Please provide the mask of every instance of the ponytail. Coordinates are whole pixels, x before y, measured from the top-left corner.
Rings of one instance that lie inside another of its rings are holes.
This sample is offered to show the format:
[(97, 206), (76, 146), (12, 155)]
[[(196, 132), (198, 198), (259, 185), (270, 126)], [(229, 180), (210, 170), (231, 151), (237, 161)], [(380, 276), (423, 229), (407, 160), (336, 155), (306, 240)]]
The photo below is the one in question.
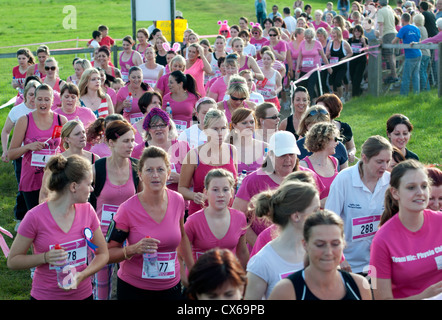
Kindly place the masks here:
[(384, 205), (384, 210), (381, 216), (379, 227), (380, 227), (396, 214), (399, 212), (399, 208), (397, 200), (394, 199), (391, 193), (391, 186), (386, 190), (385, 194)]

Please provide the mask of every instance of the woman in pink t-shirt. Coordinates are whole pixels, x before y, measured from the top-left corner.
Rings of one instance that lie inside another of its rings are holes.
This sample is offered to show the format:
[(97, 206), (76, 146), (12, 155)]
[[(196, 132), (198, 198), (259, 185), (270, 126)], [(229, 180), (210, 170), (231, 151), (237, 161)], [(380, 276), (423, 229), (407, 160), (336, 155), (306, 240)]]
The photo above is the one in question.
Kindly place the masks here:
[(205, 74), (209, 74), (212, 72), (212, 68), (210, 64), (207, 60), (204, 54), (204, 48), (200, 45), (196, 43), (192, 43), (187, 49), (187, 54), (188, 58), (186, 61), (186, 69), (185, 73), (193, 76), (196, 82), (197, 91), (201, 96), (205, 96), (206, 92), (204, 86), (204, 78)]
[(169, 93), (168, 80), (171, 72), (179, 70), (180, 71), (184, 73), (186, 68), (186, 61), (184, 57), (180, 55), (177, 55), (171, 59), (168, 65), (169, 67), (169, 71), (168, 73), (165, 67), (164, 70), (164, 74), (162, 75), (159, 74), (159, 78), (153, 90), (159, 92), (162, 96), (163, 97), (167, 94)]
[(290, 54), (288, 58), (289, 60), (291, 57), (292, 63), (292, 74), (293, 76), (297, 65), (297, 61), (301, 42), (304, 40), (304, 33), (305, 29), (303, 28), (296, 28), (294, 32), (292, 33), (291, 37), (291, 41), (287, 43), (287, 47), (290, 52)]
[(263, 36), (263, 31), (261, 26), (259, 23), (255, 23), (251, 22), (251, 26), (252, 26), (251, 30), (251, 34), (252, 36), (250, 40), (250, 43), (255, 46), (257, 54), (257, 60), (261, 59), (260, 58), (260, 52), (261, 48), (269, 44), (269, 40), (264, 37)]
[(171, 108), (172, 115), (171, 116), (177, 127), (177, 130), (180, 132), (192, 125), (192, 117), (195, 111), (194, 108), (196, 103), (200, 97), (199, 93), (197, 91), (196, 82), (192, 75), (184, 73), (180, 71), (174, 71), (169, 75), (168, 85), (170, 92), (163, 96), (163, 102), (162, 109), (166, 111), (168, 106)]
[(139, 120), (143, 117), (138, 105), (138, 100), (145, 92), (154, 90), (148, 84), (143, 82), (143, 73), (140, 67), (135, 66), (130, 68), (128, 77), (129, 81), (126, 86), (120, 88), (117, 94), (117, 103), (115, 109), (115, 113), (121, 113), (123, 110), (123, 117), (132, 124), (136, 123)]
[(26, 48), (22, 49), (19, 49), (16, 54), (17, 56), (18, 65), (13, 68), (12, 71), (13, 78), (12, 81), (12, 87), (19, 90), (17, 96), (23, 93), (25, 78), (26, 80), (27, 71), (30, 66), (35, 64), (35, 58), (30, 50)]
[[(91, 165), (89, 161), (78, 155), (74, 155), (67, 158), (61, 155), (55, 155), (48, 163), (47, 167), (52, 173), (49, 180), (49, 188), (54, 194), (49, 201), (43, 203), (30, 210), (20, 225), (8, 258), (8, 267), (12, 269), (23, 269), (36, 268), (33, 277), (31, 293), (31, 299), (42, 300), (80, 300), (92, 298), (92, 287), (90, 277), (104, 266), (108, 260), (108, 249), (95, 212), (88, 202), (89, 195), (92, 190), (92, 174)], [(71, 268), (68, 273), (66, 266), (61, 270), (59, 280), (57, 274), (56, 267), (64, 266), (64, 259), (68, 262)], [(88, 247), (94, 250), (94, 258), (88, 261)], [(32, 245), (33, 254), (27, 254)]]
[(226, 93), (230, 78), (231, 77), (238, 74), (239, 70), (238, 55), (234, 54), (230, 54), (226, 56), (224, 61), (225, 75), (219, 77), (212, 83), (208, 92), (207, 91), (207, 96), (213, 99), (217, 102), (223, 101)]
[[(301, 42), (299, 50), (299, 53), (295, 70), (295, 79), (297, 80), (316, 68), (321, 66), (321, 58), (323, 63), (328, 64), (328, 60), (324, 53), (322, 45), (319, 41), (314, 39), (315, 37), (315, 31), (310, 28), (304, 31), (304, 41)], [(317, 72), (313, 72), (308, 78), (298, 83), (301, 86), (305, 86), (308, 90), (310, 98), (313, 102), (317, 96), (315, 88), (316, 88), (318, 81), (318, 76)], [(331, 73), (331, 67), (327, 70)]]
[(373, 239), (370, 252), (370, 273), (373, 290), (375, 300), (394, 299), (410, 299), (414, 300), (431, 298), (439, 295), (439, 299), (442, 292), (442, 237), (440, 231), (440, 227), (442, 223), (442, 215), (438, 212), (426, 209), (429, 199), (430, 182), (424, 166), (416, 160), (409, 159), (398, 163), (391, 172), (390, 185), (386, 192), (385, 209), (381, 217), (380, 226)]
[(53, 111), (56, 113), (65, 116), (69, 120), (76, 120), (81, 121), (86, 129), (96, 120), (96, 117), (92, 111), (88, 108), (80, 107), (79, 104), (79, 89), (75, 84), (71, 83), (66, 83), (61, 89), (60, 95), (61, 97), (61, 106)]
[(246, 216), (241, 212), (229, 207), (234, 191), (235, 180), (232, 173), (224, 169), (213, 169), (207, 173), (204, 183), (204, 192), (208, 200), (208, 206), (196, 212), (189, 217), (185, 224), (185, 230), (191, 244), (194, 261), (197, 261), (199, 257), (207, 251), (216, 247), (228, 249), (235, 254), (245, 270), (249, 256), (245, 236), (247, 225)]
[[(118, 272), (117, 296), (118, 300), (153, 299), (181, 299), (181, 280), (186, 284), (185, 274), (181, 273), (179, 258), (183, 259), (188, 268), (193, 267), (193, 262), (190, 244), (184, 229), (184, 219), (185, 203), (182, 196), (166, 187), (166, 182), (170, 173), (169, 158), (166, 151), (153, 145), (144, 150), (139, 163), (138, 173), (143, 190), (130, 198), (119, 207), (109, 231), (109, 263), (120, 263), (120, 268)], [(156, 262), (148, 261), (149, 256), (156, 253)]]

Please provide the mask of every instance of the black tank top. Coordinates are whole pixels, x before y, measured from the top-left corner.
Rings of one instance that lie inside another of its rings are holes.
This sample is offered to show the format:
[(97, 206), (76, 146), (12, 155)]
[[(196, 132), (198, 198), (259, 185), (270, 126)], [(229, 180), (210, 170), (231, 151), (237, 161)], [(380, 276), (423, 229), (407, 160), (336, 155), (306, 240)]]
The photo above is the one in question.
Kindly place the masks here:
[(344, 51), (343, 41), (342, 40), (340, 46), (338, 50), (335, 50), (333, 47), (333, 43), (331, 40), (330, 49), (330, 56), (333, 57), (338, 57), (340, 61), (342, 59), (346, 56), (346, 53)]
[(285, 131), (288, 131), (291, 132), (295, 137), (297, 141), (299, 139), (299, 135), (297, 134), (293, 124), (293, 114), (291, 114), (291, 115), (287, 117), (287, 123)]
[[(296, 272), (287, 277), (292, 283), (294, 287), (296, 295), (297, 300), (320, 300), (310, 291), (305, 282), (304, 275), (304, 269)], [(340, 300), (361, 300), (360, 292), (358, 287), (352, 276), (346, 271), (338, 270), (341, 274), (342, 279), (346, 290), (346, 295)]]

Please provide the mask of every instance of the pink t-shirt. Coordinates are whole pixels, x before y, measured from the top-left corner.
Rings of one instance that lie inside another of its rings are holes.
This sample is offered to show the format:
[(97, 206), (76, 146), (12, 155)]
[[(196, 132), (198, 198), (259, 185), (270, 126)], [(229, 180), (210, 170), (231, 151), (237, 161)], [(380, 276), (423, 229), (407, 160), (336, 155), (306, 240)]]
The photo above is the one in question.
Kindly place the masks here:
[(117, 100), (117, 95), (116, 91), (112, 88), (108, 87), (106, 87), (106, 92), (109, 96), (111, 99), (113, 106), (116, 106)]
[(313, 49), (309, 50), (306, 50), (305, 45), (305, 41), (304, 39), (301, 43), (299, 48), (302, 55), (302, 59), (300, 67), (301, 72), (308, 72), (315, 68), (317, 65), (321, 66), (321, 56), (319, 52), (319, 50), (323, 50), (322, 44), (319, 41), (315, 40), (311, 40), (315, 42), (314, 43)]
[(250, 40), (250, 44), (254, 45), (256, 49), (257, 55), (257, 59), (260, 59), (260, 51), (262, 48), (263, 47), (269, 44), (269, 40), (263, 37), (261, 39), (257, 40), (253, 37)]
[(186, 100), (182, 101), (177, 101), (173, 100), (170, 93), (163, 96), (163, 101), (162, 110), (166, 110), (167, 105), (168, 101), (172, 110), (172, 117), (176, 125), (183, 125), (184, 120), (187, 128), (192, 125), (192, 117), (194, 110), (195, 105), (198, 100), (197, 96), (193, 94), (188, 92), (188, 96)]
[(327, 30), (329, 27), (329, 25), (324, 21), (320, 21), (319, 25), (316, 24), (316, 21), (313, 21), (312, 24), (314, 26), (315, 30), (316, 30), (321, 27)]
[[(77, 260), (71, 260), (71, 265), (74, 265), (77, 272), (83, 271), (87, 267), (85, 254), (87, 247), (83, 232), (86, 227), (90, 228), (94, 233), (99, 227), (99, 222), (96, 214), (90, 203), (79, 203), (75, 204), (75, 217), (72, 225), (68, 233), (63, 232), (54, 219), (49, 209), (47, 202), (45, 202), (28, 211), (20, 225), (18, 231), (20, 235), (33, 240), (33, 253), (37, 255), (49, 251), (55, 244), (60, 244), (66, 249), (73, 247), (77, 255), (70, 254), (71, 257), (77, 257)], [(44, 264), (36, 267), (33, 278), (31, 296), (38, 300), (80, 300), (85, 299), (92, 295), (92, 289), (91, 280), (85, 278), (75, 290), (66, 291), (58, 287), (57, 282), (57, 277), (55, 269), (50, 269), (49, 264)]]
[(156, 222), (145, 210), (140, 202), (137, 194), (121, 204), (114, 218), (118, 229), (129, 231), (129, 235), (126, 240), (128, 245), (135, 244), (143, 238), (147, 236), (160, 240), (158, 247), (158, 261), (168, 266), (166, 271), (159, 274), (159, 278), (143, 278), (143, 255), (135, 255), (129, 260), (125, 260), (120, 263), (120, 268), (118, 271), (118, 277), (131, 285), (144, 290), (164, 290), (169, 289), (177, 285), (180, 280), (180, 267), (177, 255), (177, 248), (180, 244), (181, 238), (180, 222), (184, 217), (185, 203), (182, 195), (167, 188), (168, 206), (164, 218), (160, 223)]
[(412, 232), (403, 225), (399, 218), (399, 214), (395, 215), (376, 232), (372, 242), (370, 254), (370, 261), (372, 276), (383, 279), (391, 279), (393, 298), (404, 298), (418, 294), (428, 287), (438, 282), (442, 281), (442, 234), (439, 229), (442, 224), (442, 213), (437, 212), (430, 210), (423, 210), (424, 222), (421, 228), (417, 232)]
[(212, 232), (209, 226), (203, 209), (196, 212), (190, 216), (188, 218), (184, 226), (187, 235), (192, 246), (193, 257), (195, 262), (204, 252), (217, 247), (219, 248), (228, 249), (236, 255), (236, 250), (240, 237), (244, 235), (246, 231), (247, 223), (245, 215), (240, 211), (229, 207), (230, 217), (230, 224), (226, 234), (219, 240)]
[(227, 89), (227, 84), (225, 83), (224, 76), (221, 76), (214, 81), (210, 87), (210, 92), (211, 92), (218, 95), (216, 99), (215, 98), (216, 102), (222, 101), (226, 93)]
[[(282, 40), (280, 40), (273, 48), (277, 53), (281, 54), (285, 54), (288, 49), (287, 46), (287, 42)], [(284, 60), (283, 63), (285, 60), (284, 58)]]
[(89, 108), (77, 106), (74, 112), (70, 114), (65, 113), (62, 108), (58, 108), (53, 111), (56, 113), (62, 115), (66, 117), (68, 121), (73, 120), (78, 120), (82, 122), (83, 124), (85, 129), (87, 129), (91, 123), (92, 123), (97, 119), (95, 115)]
[[(139, 98), (137, 97), (133, 97), (132, 103), (132, 107), (130, 112), (125, 112), (127, 111), (123, 109), (123, 117), (132, 124), (133, 124), (137, 121), (143, 117), (143, 113), (141, 113), (138, 103)], [(126, 100), (129, 94), (129, 90), (128, 86), (123, 86), (125, 87), (120, 88), (117, 94), (117, 103)], [(149, 86), (149, 91), (153, 91)]]
[(202, 96), (206, 96), (206, 91), (204, 85), (204, 78), (205, 72), (203, 71), (204, 67), (204, 63), (203, 63), (202, 59), (198, 58), (195, 62), (190, 68), (185, 70), (185, 74), (189, 74), (193, 76), (195, 79), (198, 93)]
[(169, 73), (162, 75), (158, 80), (155, 87), (162, 91), (162, 95), (163, 97), (167, 94), (169, 93), (168, 81), (170, 73)]
[(91, 152), (98, 155), (101, 158), (108, 157), (112, 155), (112, 153), (108, 145), (104, 142), (103, 143), (99, 143), (94, 145), (90, 148), (90, 152)]
[(266, 244), (274, 239), (278, 234), (278, 226), (274, 224), (272, 224), (264, 230), (258, 235), (252, 250), (251, 250), (250, 254), (250, 258), (261, 250)]

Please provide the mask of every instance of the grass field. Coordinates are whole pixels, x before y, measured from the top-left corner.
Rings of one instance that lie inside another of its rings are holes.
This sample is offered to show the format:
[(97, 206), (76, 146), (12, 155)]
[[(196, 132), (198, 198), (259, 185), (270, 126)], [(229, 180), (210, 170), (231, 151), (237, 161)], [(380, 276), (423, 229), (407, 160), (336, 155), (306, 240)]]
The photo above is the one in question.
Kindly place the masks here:
[[(0, 47), (72, 39), (88, 39), (99, 24), (106, 24), (110, 29), (110, 35), (117, 40), (132, 33), (130, 6), (130, 0), (110, 1), (73, 0), (68, 2), (59, 0), (27, 0), (25, 8), (18, 6), (16, 1), (3, 0), (1, 4), (2, 20), (0, 27)], [(400, 112), (408, 116), (415, 127), (408, 148), (418, 154), (424, 163), (442, 163), (442, 112), (436, 89), (430, 92), (406, 98), (395, 95), (377, 98), (366, 96), (352, 100), (346, 104), (340, 118), (352, 126), (359, 157), (360, 147), (367, 137), (376, 134), (385, 135), (385, 122), (392, 113)], [(182, 11), (189, 23), (189, 27), (202, 35), (216, 34), (218, 30), (217, 20), (228, 20), (230, 24), (237, 23), (239, 16), (245, 16), (255, 22), (253, 0), (224, 0), (220, 1), (196, 0), (177, 0), (176, 9)], [(0, 300), (12, 300), (29, 299), (30, 283), (29, 270), (21, 271), (7, 270), (5, 257), (0, 252)], [(12, 232), (15, 224), (12, 213), (17, 187), (12, 164), (0, 162), (0, 225)], [(0, 60), (0, 106), (15, 94), (10, 85), (12, 67), (17, 64), (15, 58)], [(63, 19), (67, 16), (62, 12), (65, 5), (74, 5), (77, 13), (77, 29), (63, 29)], [(65, 78), (72, 73), (72, 55), (59, 59), (61, 77)], [(76, 47), (76, 41), (67, 43), (49, 44), (50, 49)], [(0, 109), (0, 127), (4, 123), (10, 108)], [(326, 1), (310, 1), (314, 9), (324, 9)], [(279, 6), (281, 11), (284, 6), (292, 7), (294, 1), (275, 1)], [(14, 53), (19, 47), (12, 48), (0, 48), (0, 53)], [(138, 22), (136, 27), (148, 27), (152, 22)], [(8, 246), (13, 242), (5, 236)], [(86, 42), (80, 42), (78, 47), (84, 47)], [(268, 13), (273, 2), (268, 2)], [(32, 51), (38, 46), (29, 46)]]

